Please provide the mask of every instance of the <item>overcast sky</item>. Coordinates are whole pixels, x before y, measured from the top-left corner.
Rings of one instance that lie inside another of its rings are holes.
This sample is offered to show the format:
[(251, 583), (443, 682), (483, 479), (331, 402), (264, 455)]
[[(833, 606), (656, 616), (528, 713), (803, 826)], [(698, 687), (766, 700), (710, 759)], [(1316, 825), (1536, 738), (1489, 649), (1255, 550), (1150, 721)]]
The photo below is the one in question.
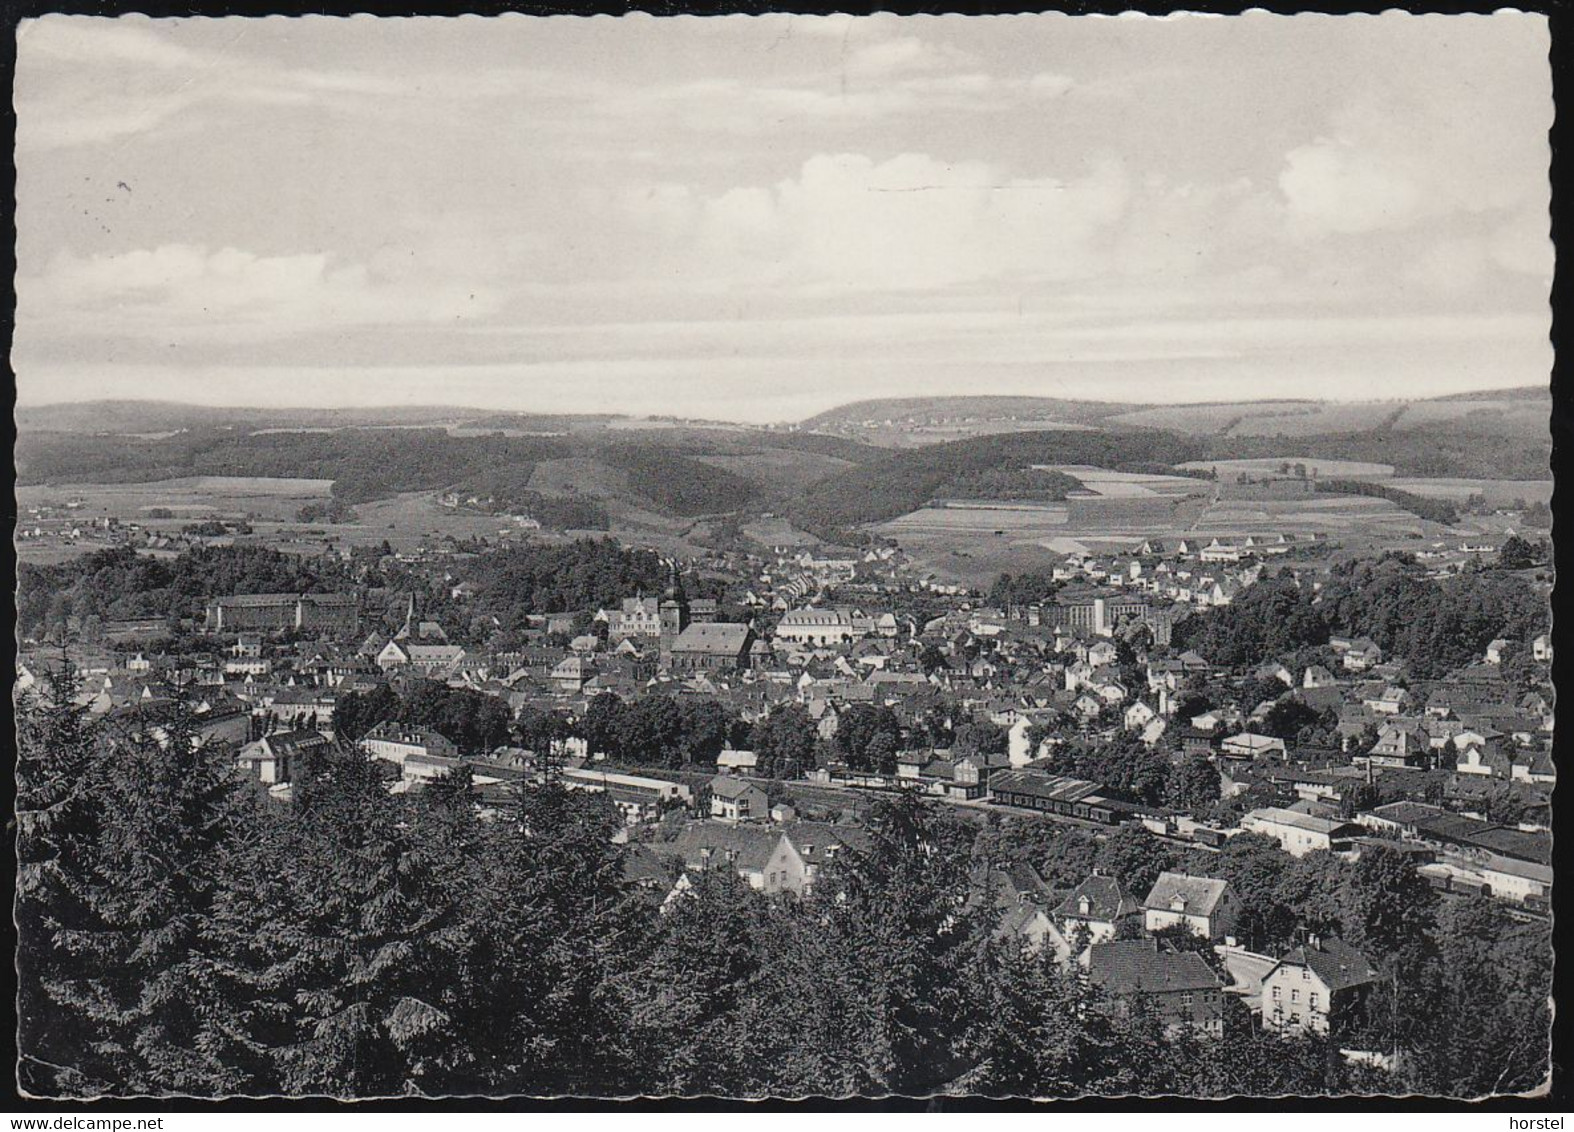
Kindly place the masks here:
[(137, 396), (252, 405), (445, 403), (545, 411), (623, 411), (755, 420), (791, 420), (858, 397), (977, 392), (1166, 401), (1275, 397), (1381, 398), (1546, 383), (1549, 371), (1548, 38), (1541, 16), (1386, 16), (1376, 17), (846, 17), (160, 20), (51, 17), (23, 23), (17, 39), (18, 321), (14, 357), (22, 403)]

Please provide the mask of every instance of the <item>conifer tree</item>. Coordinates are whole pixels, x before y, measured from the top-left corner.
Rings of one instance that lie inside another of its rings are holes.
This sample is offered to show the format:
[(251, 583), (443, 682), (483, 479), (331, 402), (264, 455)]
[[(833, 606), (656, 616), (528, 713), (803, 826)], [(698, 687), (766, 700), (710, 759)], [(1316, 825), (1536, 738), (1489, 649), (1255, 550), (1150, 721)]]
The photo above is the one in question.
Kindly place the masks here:
[(19, 1084), (29, 1092), (42, 1095), (91, 1091), (92, 1061), (83, 1056), (91, 1038), (83, 1029), (53, 1009), (45, 984), (63, 979), (69, 970), (53, 947), (53, 933), (81, 925), (87, 913), (81, 899), (82, 864), (97, 835), (96, 809), (92, 796), (97, 730), (85, 708), (76, 703), (82, 682), (74, 667), (66, 662), (46, 677), (40, 693), (19, 697), (17, 704), (16, 814), (18, 867), (15, 909), (18, 938), (16, 957), (19, 1066)]
[(179, 698), (156, 712), (137, 713), (99, 755), (99, 772), (89, 775), (98, 824), (95, 839), (81, 847), (77, 893), (85, 913), (76, 923), (60, 925), (53, 938), (70, 965), (46, 984), (56, 1006), (87, 1025), (93, 1035), (88, 1047), (123, 1089), (154, 1094), (205, 1090), (218, 1069), (194, 1045), (200, 1027), (191, 974), (202, 963), (201, 940), (215, 890), (216, 866), (224, 845), (248, 822), (250, 806), (226, 753), (199, 737), (189, 702)]

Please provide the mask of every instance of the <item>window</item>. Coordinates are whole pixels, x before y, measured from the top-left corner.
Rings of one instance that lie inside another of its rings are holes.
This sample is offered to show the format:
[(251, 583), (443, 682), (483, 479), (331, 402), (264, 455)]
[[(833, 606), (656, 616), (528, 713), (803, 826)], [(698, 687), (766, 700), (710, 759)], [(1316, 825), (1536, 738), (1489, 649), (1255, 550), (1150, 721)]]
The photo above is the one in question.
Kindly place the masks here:
[(1299, 1001), (1299, 989), (1292, 989), (1290, 993), (1290, 1001), (1294, 1003)]
[(1272, 999), (1276, 1001), (1280, 1000), (1281, 994), (1281, 988), (1277, 985), (1272, 988)]
[(1192, 992), (1183, 992), (1180, 996), (1180, 1005), (1184, 1008), (1190, 1008), (1193, 1003), (1193, 996)]
[(1309, 996), (1309, 1008), (1314, 1011), (1318, 1009), (1319, 1003), (1319, 996), (1317, 992), (1311, 992)]

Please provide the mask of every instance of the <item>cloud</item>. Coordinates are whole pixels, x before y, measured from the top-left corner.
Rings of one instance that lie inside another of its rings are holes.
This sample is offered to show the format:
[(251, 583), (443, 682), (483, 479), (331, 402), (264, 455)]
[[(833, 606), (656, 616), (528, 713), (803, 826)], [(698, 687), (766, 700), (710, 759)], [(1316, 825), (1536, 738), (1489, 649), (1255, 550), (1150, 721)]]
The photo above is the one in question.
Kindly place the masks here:
[(1110, 160), (1071, 180), (1014, 177), (1006, 170), (982, 161), (947, 162), (925, 154), (907, 153), (880, 162), (861, 154), (819, 154), (807, 160), (796, 176), (772, 186), (739, 186), (697, 201), (668, 187), (636, 193), (636, 215), (674, 235), (668, 254), (688, 263), (685, 274), (757, 285), (855, 291), (936, 289), (990, 278), (1061, 279), (1077, 277), (1098, 269), (1096, 245), (1122, 215), (1130, 194), (1123, 166)]
[(1313, 237), (1330, 233), (1355, 234), (1405, 226), (1417, 220), (1423, 191), (1409, 176), (1387, 163), (1382, 156), (1345, 142), (1320, 139), (1290, 152), (1278, 182), (1288, 202), (1291, 220), (1298, 233)]
[(153, 337), (241, 334), (284, 337), (324, 327), (462, 322), (489, 314), (498, 304), (498, 295), (487, 288), (467, 288), (457, 282), (396, 280), (356, 263), (339, 263), (321, 253), (261, 256), (231, 247), (215, 249), (195, 245), (169, 244), (122, 253), (81, 257), (62, 252), (41, 275), (18, 277), (19, 325), (45, 331), (73, 325)]
[(198, 49), (175, 41), (191, 21), (172, 21), (172, 33), (160, 34), (138, 19), (49, 16), (25, 22), (18, 36), (18, 72), (15, 86), (18, 149), (33, 150), (97, 144), (150, 132), (201, 106), (247, 104), (265, 106), (359, 105), (373, 107), (406, 89), (399, 79), (380, 74), (294, 68), (242, 54), (233, 50), (245, 34), (247, 21), (234, 21), (236, 32), (224, 47)]
[(971, 59), (968, 55), (953, 48), (928, 43), (916, 37), (905, 36), (872, 43), (853, 52), (845, 59), (844, 68), (848, 74), (867, 79), (876, 79), (891, 75), (953, 68), (967, 64)]

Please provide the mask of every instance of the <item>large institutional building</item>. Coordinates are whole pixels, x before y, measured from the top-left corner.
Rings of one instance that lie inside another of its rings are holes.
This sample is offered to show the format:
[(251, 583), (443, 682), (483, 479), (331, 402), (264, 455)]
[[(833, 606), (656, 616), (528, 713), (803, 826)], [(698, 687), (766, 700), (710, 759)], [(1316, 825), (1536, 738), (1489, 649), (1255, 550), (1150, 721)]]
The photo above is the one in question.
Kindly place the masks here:
[(256, 594), (214, 598), (207, 605), (205, 629), (211, 633), (262, 632), (295, 630), (351, 635), (359, 630), (359, 596), (352, 593), (326, 593), (322, 594)]

